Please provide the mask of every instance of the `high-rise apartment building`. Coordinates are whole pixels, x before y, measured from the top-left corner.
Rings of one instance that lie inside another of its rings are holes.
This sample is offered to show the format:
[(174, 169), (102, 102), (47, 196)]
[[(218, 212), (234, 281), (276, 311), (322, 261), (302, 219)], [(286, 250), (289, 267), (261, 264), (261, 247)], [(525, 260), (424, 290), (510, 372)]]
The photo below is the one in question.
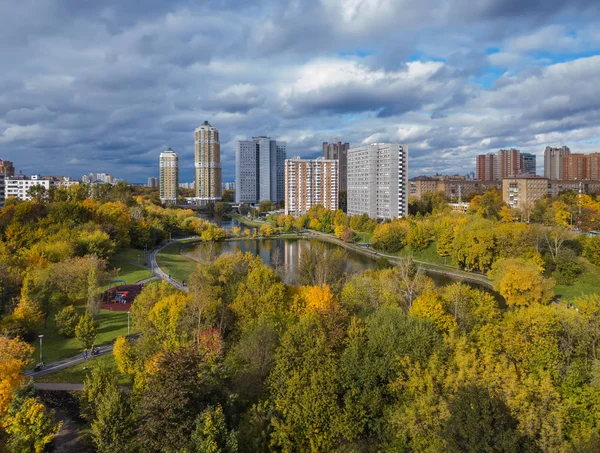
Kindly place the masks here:
[(159, 187), (159, 178), (153, 177), (149, 177), (148, 180), (147, 187), (151, 188), (155, 188)]
[(221, 175), (220, 150), (219, 133), (218, 129), (212, 126), (206, 120), (200, 127), (195, 130), (195, 167), (196, 197), (204, 201), (212, 201), (221, 199)]
[(160, 163), (160, 200), (164, 203), (175, 204), (177, 201), (179, 178), (178, 167), (178, 154), (170, 148), (169, 148), (160, 154), (159, 165)]
[(576, 179), (579, 180), (588, 178), (587, 166), (587, 162), (588, 158), (585, 154), (577, 153), (565, 155), (562, 158), (563, 162), (562, 167), (563, 171), (562, 180), (572, 180)]
[(322, 147), (322, 156), (326, 159), (339, 161), (338, 186), (340, 191), (347, 190), (347, 152), (350, 146), (350, 143), (341, 143), (338, 139), (333, 143), (323, 142)]
[(15, 174), (15, 168), (13, 164), (13, 162), (0, 159), (0, 174), (4, 176), (6, 178), (13, 177)]
[(252, 137), (252, 140), (236, 141), (236, 185), (235, 192), (236, 202), (254, 204), (264, 200), (270, 200), (276, 202), (283, 201), (285, 196), (284, 167), (286, 156), (286, 143), (273, 140), (266, 136)]
[(313, 160), (296, 157), (285, 160), (285, 215), (299, 216), (305, 214), (312, 206), (321, 205), (330, 210), (338, 210), (338, 181), (339, 161), (335, 159), (318, 158)]
[(592, 153), (587, 156), (587, 178), (591, 180), (596, 180), (600, 179), (600, 153)]
[(529, 153), (521, 153), (520, 157), (521, 159), (521, 169), (523, 174), (536, 175), (536, 168), (537, 162), (536, 155)]
[(477, 180), (484, 181), (490, 181), (498, 179), (498, 176), (496, 175), (497, 167), (496, 163), (497, 155), (489, 153), (491, 154), (478, 155), (476, 159), (476, 172)]
[(366, 213), (372, 218), (385, 219), (398, 218), (408, 213), (408, 149), (406, 145), (387, 143), (377, 143), (348, 149), (348, 202), (348, 215), (359, 215)]
[(544, 156), (544, 176), (551, 180), (563, 180), (563, 157), (570, 154), (570, 149), (566, 146), (552, 148), (554, 147), (545, 147)]
[(497, 177), (499, 179), (518, 175), (523, 173), (521, 154), (519, 150), (512, 148), (514, 149), (503, 149), (498, 152), (496, 162), (498, 170), (497, 171)]

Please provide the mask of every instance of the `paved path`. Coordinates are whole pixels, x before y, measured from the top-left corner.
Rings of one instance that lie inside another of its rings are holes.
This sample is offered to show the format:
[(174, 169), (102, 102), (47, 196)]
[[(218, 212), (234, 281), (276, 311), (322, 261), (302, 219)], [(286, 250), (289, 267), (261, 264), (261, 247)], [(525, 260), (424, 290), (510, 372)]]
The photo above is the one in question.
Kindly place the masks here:
[[(84, 387), (84, 384), (78, 383), (34, 383), (34, 388), (39, 390), (50, 391), (82, 391)], [(131, 391), (132, 387), (131, 385), (120, 385), (119, 388), (123, 391)]]
[(188, 237), (186, 238), (176, 239), (165, 244), (154, 250), (150, 252), (149, 257), (151, 272), (157, 277), (161, 279), (166, 281), (176, 288), (182, 291), (187, 292), (189, 291), (189, 287), (185, 286), (180, 282), (171, 277), (160, 268), (157, 263), (156, 258), (157, 253), (161, 251), (164, 248), (174, 243), (195, 238), (196, 237)]
[[(79, 363), (84, 362), (83, 353), (81, 353), (76, 356), (72, 357), (48, 364), (46, 366), (43, 370), (36, 372), (32, 370), (29, 370), (24, 373), (25, 376), (30, 376), (34, 378), (42, 376), (70, 367)], [(113, 348), (113, 343), (108, 345), (102, 346), (99, 347), (100, 353), (97, 355), (88, 355), (88, 361), (100, 356), (107, 354), (112, 352)]]

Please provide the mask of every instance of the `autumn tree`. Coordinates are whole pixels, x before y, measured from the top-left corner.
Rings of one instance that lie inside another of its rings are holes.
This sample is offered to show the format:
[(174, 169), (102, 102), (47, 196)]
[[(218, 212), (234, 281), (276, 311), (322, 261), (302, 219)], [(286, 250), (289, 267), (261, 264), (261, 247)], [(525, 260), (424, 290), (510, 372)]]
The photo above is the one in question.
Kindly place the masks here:
[(68, 305), (61, 310), (55, 317), (56, 324), (59, 334), (68, 338), (74, 337), (76, 328), (79, 322), (80, 317), (73, 305)]
[(493, 266), (488, 274), (494, 285), (494, 287), (506, 300), (508, 306), (516, 306), (529, 305), (533, 303), (545, 303), (549, 301), (553, 294), (552, 289), (553, 285), (552, 281), (545, 279), (540, 272), (538, 266), (534, 263), (521, 258), (499, 259)]
[(90, 349), (93, 347), (97, 334), (97, 327), (93, 318), (88, 311), (81, 316), (79, 321), (75, 329), (75, 335), (81, 344), (84, 349)]
[(200, 414), (196, 422), (196, 426), (191, 435), (191, 441), (189, 449), (194, 452), (217, 453), (236, 453), (238, 450), (238, 444), (235, 431), (228, 429), (222, 407), (220, 405), (216, 407), (209, 407)]

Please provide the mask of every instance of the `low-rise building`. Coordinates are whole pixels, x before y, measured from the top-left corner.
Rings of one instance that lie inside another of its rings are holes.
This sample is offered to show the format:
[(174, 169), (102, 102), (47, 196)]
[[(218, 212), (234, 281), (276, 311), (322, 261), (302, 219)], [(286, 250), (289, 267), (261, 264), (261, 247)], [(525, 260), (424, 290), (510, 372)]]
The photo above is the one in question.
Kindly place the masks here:
[(532, 175), (524, 174), (502, 179), (502, 186), (503, 200), (509, 207), (521, 210), (524, 212), (529, 212), (533, 209), (535, 202), (547, 195), (549, 190), (549, 179)]
[(439, 192), (443, 194), (451, 200), (467, 199), (475, 195), (481, 195), (491, 188), (502, 189), (502, 182), (494, 180), (487, 181), (473, 180), (468, 180), (464, 177), (456, 175), (449, 176), (441, 175), (433, 176), (421, 176), (410, 179), (411, 195), (421, 200), (426, 193), (432, 193)]

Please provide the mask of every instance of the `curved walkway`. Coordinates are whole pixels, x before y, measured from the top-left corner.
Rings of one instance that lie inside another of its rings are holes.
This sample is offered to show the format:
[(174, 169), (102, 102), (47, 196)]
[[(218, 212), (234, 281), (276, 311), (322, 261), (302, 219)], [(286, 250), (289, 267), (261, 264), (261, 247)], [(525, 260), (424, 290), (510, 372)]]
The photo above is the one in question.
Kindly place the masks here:
[[(37, 372), (30, 370), (24, 372), (24, 376), (30, 376), (34, 378), (42, 376), (62, 370), (62, 369), (70, 367), (85, 361), (82, 353), (75, 356), (48, 364), (45, 368)], [(92, 360), (97, 357), (113, 352), (113, 344), (111, 344), (99, 347), (100, 352), (96, 355), (88, 355), (88, 360)]]
[(163, 245), (151, 251), (148, 256), (150, 264), (151, 270), (154, 276), (166, 281), (176, 288), (184, 292), (188, 292), (188, 287), (183, 285), (184, 284), (171, 277), (160, 268), (157, 263), (156, 257), (159, 252), (163, 249), (175, 243), (196, 238), (198, 236), (193, 236), (191, 237), (181, 238), (170, 241)]

